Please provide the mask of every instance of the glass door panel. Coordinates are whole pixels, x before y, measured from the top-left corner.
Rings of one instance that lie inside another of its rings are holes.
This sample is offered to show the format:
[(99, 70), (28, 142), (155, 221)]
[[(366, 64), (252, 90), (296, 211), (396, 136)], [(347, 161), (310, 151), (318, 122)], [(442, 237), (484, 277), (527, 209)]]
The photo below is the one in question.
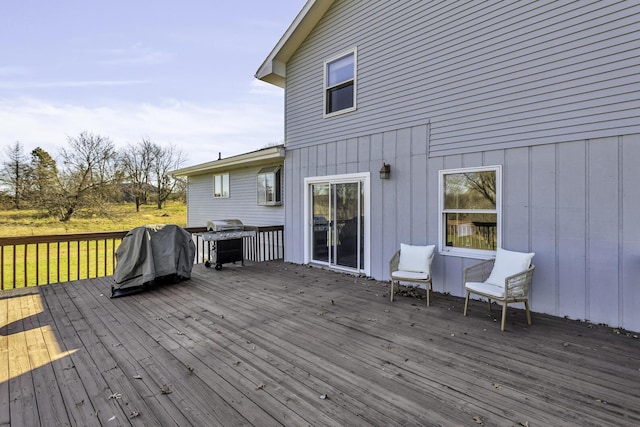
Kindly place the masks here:
[(332, 192), (334, 197), (332, 221), (334, 228), (334, 236), (337, 236), (333, 246), (335, 250), (332, 261), (335, 265), (340, 266), (357, 269), (359, 266), (359, 250), (362, 246), (361, 241), (361, 231), (360, 224), (362, 221), (360, 210), (360, 182), (332, 184)]
[(331, 232), (330, 227), (330, 187), (328, 183), (312, 184), (312, 213), (313, 219), (312, 224), (312, 258), (314, 261), (329, 262), (329, 246), (331, 241), (330, 236)]
[(310, 184), (311, 204), (311, 260), (333, 266), (359, 271), (364, 270), (364, 183), (360, 179), (348, 182), (323, 182)]

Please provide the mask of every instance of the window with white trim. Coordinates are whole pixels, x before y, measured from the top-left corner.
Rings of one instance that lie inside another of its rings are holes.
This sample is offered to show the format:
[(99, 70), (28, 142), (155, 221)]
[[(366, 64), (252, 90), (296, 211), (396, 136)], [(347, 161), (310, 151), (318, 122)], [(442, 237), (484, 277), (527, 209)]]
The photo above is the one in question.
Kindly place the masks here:
[(324, 66), (324, 95), (325, 117), (341, 113), (352, 111), (356, 109), (356, 49), (349, 52), (325, 61)]
[(214, 198), (229, 198), (229, 173), (224, 174), (218, 174), (213, 176), (214, 190), (213, 194)]
[(258, 205), (271, 206), (282, 205), (281, 188), (281, 166), (271, 166), (260, 169), (257, 175), (257, 201)]
[(478, 257), (493, 256), (495, 251), (500, 244), (501, 234), (501, 166), (445, 170), (440, 171), (439, 183), (440, 199), (439, 203), (440, 211), (440, 243), (441, 253), (462, 256)]

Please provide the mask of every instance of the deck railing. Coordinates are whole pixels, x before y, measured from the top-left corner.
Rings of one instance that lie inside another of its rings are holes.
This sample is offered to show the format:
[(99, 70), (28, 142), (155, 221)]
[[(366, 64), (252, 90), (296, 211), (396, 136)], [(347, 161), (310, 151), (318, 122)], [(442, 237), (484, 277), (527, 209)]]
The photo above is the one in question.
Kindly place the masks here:
[(475, 223), (470, 223), (447, 225), (447, 246), (476, 249), (493, 250), (497, 249), (497, 227), (495, 224)]
[[(284, 258), (284, 226), (269, 226), (265, 227), (245, 226), (245, 230), (256, 230), (256, 237), (243, 237), (244, 259), (259, 262)], [(213, 241), (205, 241), (198, 233), (205, 232), (206, 228), (186, 228), (193, 234), (196, 244), (196, 263), (201, 263), (210, 258), (213, 245)]]
[[(8, 237), (0, 237), (0, 290), (11, 289), (113, 275), (116, 263), (115, 252), (127, 231), (112, 232), (80, 233), (73, 234)], [(271, 226), (269, 227), (246, 227), (256, 231), (256, 236), (244, 238), (245, 259), (253, 261), (265, 261), (283, 258), (284, 250), (283, 226)], [(205, 242), (198, 233), (207, 231), (203, 228), (186, 228), (193, 236), (196, 247), (195, 263), (200, 263), (210, 255), (210, 242)]]

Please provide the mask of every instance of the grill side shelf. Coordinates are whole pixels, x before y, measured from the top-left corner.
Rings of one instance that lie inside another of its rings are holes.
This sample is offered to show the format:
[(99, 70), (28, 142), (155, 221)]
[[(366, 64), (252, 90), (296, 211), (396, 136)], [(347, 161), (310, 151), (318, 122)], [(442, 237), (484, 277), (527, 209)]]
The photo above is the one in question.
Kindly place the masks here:
[(257, 234), (255, 230), (227, 231), (199, 233), (204, 241), (213, 242), (210, 248), (210, 259), (205, 262), (205, 266), (208, 268), (214, 265), (216, 270), (222, 270), (222, 264), (229, 263), (233, 263), (240, 261), (244, 266), (244, 237), (253, 237)]
[(238, 238), (247, 237), (256, 237), (256, 230), (247, 230), (245, 231), (221, 232), (204, 233), (200, 233), (200, 236), (206, 241), (214, 241), (234, 239)]

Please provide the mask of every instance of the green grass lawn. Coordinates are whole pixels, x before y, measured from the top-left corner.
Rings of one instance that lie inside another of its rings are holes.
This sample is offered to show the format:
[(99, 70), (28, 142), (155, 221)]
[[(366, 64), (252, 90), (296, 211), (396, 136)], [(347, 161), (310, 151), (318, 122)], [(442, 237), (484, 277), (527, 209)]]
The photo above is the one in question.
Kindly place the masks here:
[[(115, 266), (113, 253), (121, 241), (109, 239), (105, 241), (74, 242), (57, 244), (34, 244), (2, 247), (2, 261), (0, 275), (1, 289), (9, 289), (35, 285), (111, 275)], [(186, 223), (186, 204), (173, 203), (160, 210), (153, 206), (142, 206), (139, 212), (135, 211), (135, 206), (126, 204), (110, 206), (107, 212), (100, 216), (81, 212), (67, 223), (60, 222), (57, 218), (48, 216), (33, 210), (10, 210), (0, 211), (0, 237), (11, 237), (101, 232), (106, 231), (126, 231), (146, 224), (174, 224), (185, 227)]]
[(166, 207), (159, 211), (155, 205), (142, 205), (140, 211), (136, 212), (134, 204), (125, 204), (111, 205), (105, 209), (104, 214), (100, 215), (91, 214), (81, 211), (64, 224), (56, 218), (35, 210), (0, 210), (0, 237), (9, 237), (35, 235), (65, 234), (107, 231), (125, 231), (140, 226), (150, 224), (174, 224), (184, 227), (186, 223), (186, 205), (181, 203), (169, 203)]

